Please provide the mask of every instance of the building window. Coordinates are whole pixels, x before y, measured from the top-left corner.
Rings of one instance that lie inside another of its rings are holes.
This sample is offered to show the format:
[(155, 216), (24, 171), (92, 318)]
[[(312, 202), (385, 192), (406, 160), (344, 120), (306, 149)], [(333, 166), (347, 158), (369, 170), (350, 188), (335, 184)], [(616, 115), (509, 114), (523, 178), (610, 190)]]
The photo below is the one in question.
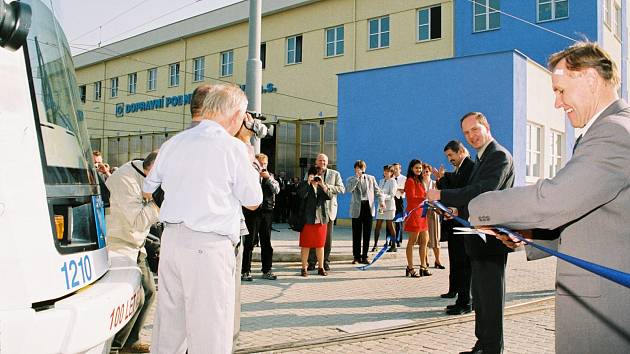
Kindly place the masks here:
[(179, 86), (180, 76), (180, 65), (179, 63), (169, 64), (169, 85), (170, 87)]
[(390, 29), (389, 16), (386, 16), (378, 18), (368, 20), (369, 26), (369, 48), (372, 49), (380, 48), (389, 47), (389, 33)]
[(94, 83), (94, 100), (96, 101), (100, 101), (101, 99), (101, 82), (99, 81)]
[(111, 97), (113, 98), (118, 96), (118, 77), (117, 77), (110, 79), (111, 93)]
[(151, 91), (156, 90), (157, 76), (157, 68), (152, 68), (147, 71), (147, 91)]
[(79, 85), (79, 93), (81, 102), (84, 103), (86, 102), (86, 87), (85, 85), (81, 85), (80, 87)]
[(417, 41), (423, 41), (441, 38), (441, 5), (428, 8), (418, 10), (418, 34)]
[(265, 69), (266, 65), (266, 43), (261, 43), (260, 48), (260, 58), (262, 65), (262, 69)]
[(526, 176), (531, 177), (541, 177), (541, 160), (542, 134), (541, 136), (542, 127), (531, 123), (527, 123), (526, 134)]
[(473, 6), (474, 20), (474, 32), (484, 31), (496, 29), (500, 27), (500, 0), (474, 0)]
[(221, 76), (231, 76), (233, 73), (233, 50), (228, 51), (220, 53), (221, 63), (220, 62), (221, 69)]
[(276, 143), (276, 160), (275, 171), (276, 175), (280, 172), (285, 172), (287, 177), (291, 178), (295, 176), (300, 176), (300, 173), (295, 171), (297, 165), (296, 156), (296, 123), (290, 122), (286, 122), (280, 121), (277, 126), (276, 133), (277, 138)]
[(338, 56), (344, 54), (344, 26), (337, 26), (339, 27), (330, 28), (326, 29), (326, 57)]
[(128, 94), (135, 94), (137, 90), (137, 73), (130, 73), (132, 74), (128, 74)]
[(195, 82), (202, 81), (204, 80), (204, 76), (205, 58), (203, 57), (193, 58), (193, 81)]
[(550, 155), (549, 176), (550, 178), (555, 176), (562, 166), (562, 156), (563, 138), (563, 134), (559, 132), (551, 130), (549, 135), (550, 151)]
[(604, 23), (610, 27), (611, 25), (611, 1), (613, 0), (605, 0), (603, 1), (604, 5)]
[(301, 124), (300, 129), (300, 158), (306, 158), (310, 161), (315, 159), (320, 152), (321, 146), (321, 137), (320, 126), (319, 122), (306, 122)]
[(622, 29), (622, 21), (621, 19), (622, 13), (620, 5), (616, 2), (614, 4), (614, 12), (612, 20), (613, 23), (611, 25), (613, 31), (615, 35), (619, 39), (621, 39)]
[(327, 120), (324, 125), (323, 142), (323, 152), (327, 155), (329, 159), (328, 166), (333, 169), (337, 168), (336, 164), (337, 140), (337, 120)]
[(288, 37), (286, 42), (287, 44), (287, 64), (296, 64), (302, 62), (302, 35), (298, 35), (296, 36)]
[(537, 8), (538, 12), (538, 21), (545, 21), (561, 19), (568, 17), (568, 0), (537, 0), (538, 2)]

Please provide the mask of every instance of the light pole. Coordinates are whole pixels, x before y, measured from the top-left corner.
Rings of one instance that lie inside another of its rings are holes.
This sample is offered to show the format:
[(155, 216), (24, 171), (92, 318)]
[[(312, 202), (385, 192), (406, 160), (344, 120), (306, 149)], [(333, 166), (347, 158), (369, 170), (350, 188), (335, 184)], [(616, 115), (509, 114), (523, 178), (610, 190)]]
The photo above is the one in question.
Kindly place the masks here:
[[(262, 67), (262, 63), (260, 59), (261, 29), (261, 6), (262, 0), (250, 0), (249, 25), (249, 33), (248, 56), (246, 67), (246, 95), (248, 99), (248, 111), (252, 112), (261, 113), (261, 107)], [(256, 154), (260, 153), (260, 139), (254, 136), (252, 142)]]

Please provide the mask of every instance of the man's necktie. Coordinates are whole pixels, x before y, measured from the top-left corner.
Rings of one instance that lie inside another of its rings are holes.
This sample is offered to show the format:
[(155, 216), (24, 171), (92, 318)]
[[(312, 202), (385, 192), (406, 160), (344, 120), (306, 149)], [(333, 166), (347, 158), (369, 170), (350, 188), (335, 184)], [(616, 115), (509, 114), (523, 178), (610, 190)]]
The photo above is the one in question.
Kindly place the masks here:
[(574, 153), (577, 146), (581, 139), (582, 139), (583, 135), (580, 135), (576, 140), (573, 147), (573, 153)]

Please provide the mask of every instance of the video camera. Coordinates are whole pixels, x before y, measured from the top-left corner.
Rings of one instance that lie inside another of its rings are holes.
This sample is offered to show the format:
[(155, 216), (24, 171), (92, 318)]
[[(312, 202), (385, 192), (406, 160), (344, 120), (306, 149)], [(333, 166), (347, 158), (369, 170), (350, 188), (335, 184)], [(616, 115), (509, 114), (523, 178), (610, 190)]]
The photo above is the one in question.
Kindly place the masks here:
[(259, 113), (248, 111), (246, 112), (251, 115), (254, 120), (249, 122), (244, 122), (245, 127), (253, 132), (257, 138), (261, 139), (267, 136), (273, 136), (274, 132), (274, 125), (266, 125), (261, 122), (267, 119)]

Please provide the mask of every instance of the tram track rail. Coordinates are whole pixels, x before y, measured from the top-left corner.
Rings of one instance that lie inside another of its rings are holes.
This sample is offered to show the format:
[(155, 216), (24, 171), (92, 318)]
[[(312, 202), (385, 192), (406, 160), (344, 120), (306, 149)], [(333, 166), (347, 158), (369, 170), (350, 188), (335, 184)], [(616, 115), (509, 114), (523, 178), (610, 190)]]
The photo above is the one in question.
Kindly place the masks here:
[[(394, 337), (413, 333), (432, 328), (460, 324), (474, 321), (474, 312), (466, 315), (433, 319), (414, 323), (353, 333), (343, 334), (306, 340), (279, 343), (253, 347), (238, 348), (233, 352), (236, 354), (243, 354), (267, 352), (281, 352), (287, 350), (297, 350), (328, 346), (371, 340), (384, 337)], [(554, 301), (555, 297), (551, 296), (523, 303), (507, 306), (504, 313), (505, 317), (517, 316), (523, 314), (545, 310), (554, 308)]]

